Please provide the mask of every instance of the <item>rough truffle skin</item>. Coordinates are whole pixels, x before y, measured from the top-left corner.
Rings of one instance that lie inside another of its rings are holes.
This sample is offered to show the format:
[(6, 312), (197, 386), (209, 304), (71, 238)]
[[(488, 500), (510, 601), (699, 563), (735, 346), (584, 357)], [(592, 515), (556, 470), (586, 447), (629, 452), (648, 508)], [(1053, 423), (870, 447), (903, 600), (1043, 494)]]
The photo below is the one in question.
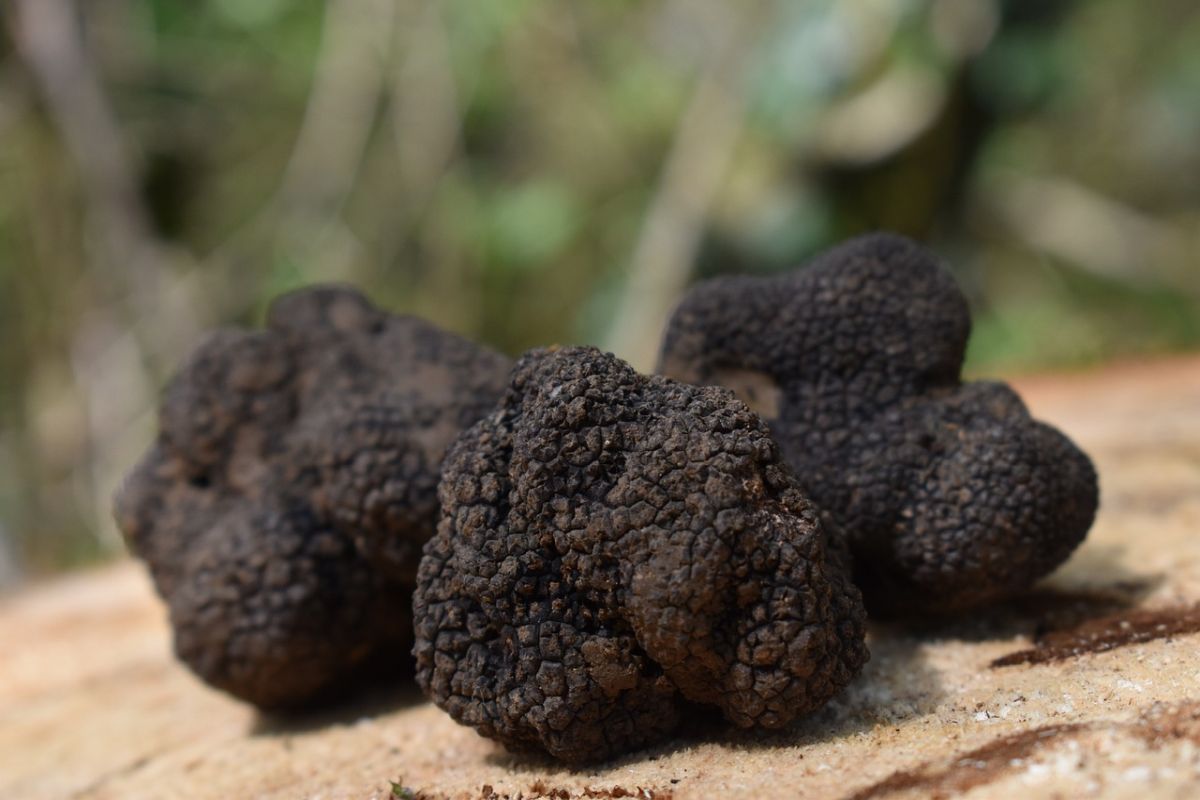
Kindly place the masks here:
[(764, 423), (724, 388), (690, 386), (660, 377), (643, 377), (614, 357), (589, 348), (532, 351), (519, 361), (499, 409), (464, 433), (446, 455), (439, 492), (443, 511), (437, 534), (426, 546), (413, 603), (418, 681), (433, 701), (459, 721), (515, 750), (542, 750), (569, 763), (600, 760), (659, 741), (674, 731), (682, 711), (693, 704), (714, 705), (739, 727), (777, 728), (820, 706), (853, 679), (867, 658), (861, 597), (848, 579), (844, 553), (832, 548), (811, 505), (797, 488)]
[(177, 655), (208, 683), (264, 708), (295, 707), (319, 699), (376, 656), (403, 654), (411, 645), (410, 597), (422, 546), (437, 526), (436, 488), (442, 456), (456, 435), (492, 409), (506, 382), (509, 360), (414, 318), (383, 313), (349, 287), (315, 287), (283, 296), (271, 306), (265, 331), (218, 330), (205, 339), (169, 383), (161, 400), (159, 439), (117, 492), (116, 518), (132, 550), (147, 562), (158, 591), (168, 603)]
[(728, 385), (766, 418), (785, 456), (829, 526), (844, 532), (855, 558), (856, 579), (873, 614), (959, 610), (1021, 591), (1062, 563), (1087, 534), (1098, 504), (1097, 477), (1089, 458), (1058, 430), (1032, 419), (1017, 395), (1003, 383), (961, 383), (960, 372), (971, 323), (966, 300), (949, 274), (915, 243), (892, 234), (873, 234), (854, 239), (815, 258), (807, 268), (777, 277), (719, 279), (696, 286), (680, 303), (667, 328), (658, 371), (688, 383)]

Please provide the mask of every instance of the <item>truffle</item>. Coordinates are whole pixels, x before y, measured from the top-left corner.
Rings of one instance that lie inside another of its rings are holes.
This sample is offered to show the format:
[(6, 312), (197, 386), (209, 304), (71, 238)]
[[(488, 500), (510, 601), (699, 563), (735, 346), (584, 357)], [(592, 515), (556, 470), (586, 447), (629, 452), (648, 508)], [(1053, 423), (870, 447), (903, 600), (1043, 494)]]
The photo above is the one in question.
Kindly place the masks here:
[(960, 371), (971, 326), (967, 302), (949, 274), (915, 243), (896, 235), (874, 234), (854, 239), (817, 257), (808, 268), (781, 276), (720, 278), (697, 286), (682, 300), (669, 323), (661, 353), (659, 372), (688, 383), (730, 386), (766, 419), (783, 452), (829, 527), (844, 532), (855, 558), (856, 578), (872, 614), (962, 609), (1019, 591), (1060, 565), (1083, 539), (1094, 518), (1098, 497), (1097, 478), (1089, 458), (1059, 431), (1031, 418), (1018, 396), (1003, 383), (962, 383)]
[(264, 331), (218, 330), (201, 344), (166, 387), (160, 408), (160, 433), (149, 453), (127, 478), (116, 499), (116, 518), (132, 550), (147, 562), (158, 590), (168, 603), (178, 656), (207, 682), (266, 709), (302, 705), (338, 688), (338, 681), (381, 654), (403, 654), (411, 645), (410, 597), (422, 544), (433, 534), (437, 516), (436, 488), (442, 454), (456, 435), (492, 408), (505, 384), (509, 360), (415, 318), (385, 314), (348, 287), (316, 287), (283, 296), (272, 305)]
[(518, 362), (498, 409), (464, 433), (448, 451), (439, 488), (443, 516), (421, 562), (413, 603), (418, 683), (452, 717), (515, 750), (543, 750), (568, 763), (601, 760), (666, 738), (692, 703), (715, 706), (739, 727), (777, 728), (820, 706), (853, 679), (867, 658), (861, 597), (849, 581), (845, 551), (829, 540), (761, 420), (726, 390), (640, 375), (616, 358), (589, 347), (530, 351)]

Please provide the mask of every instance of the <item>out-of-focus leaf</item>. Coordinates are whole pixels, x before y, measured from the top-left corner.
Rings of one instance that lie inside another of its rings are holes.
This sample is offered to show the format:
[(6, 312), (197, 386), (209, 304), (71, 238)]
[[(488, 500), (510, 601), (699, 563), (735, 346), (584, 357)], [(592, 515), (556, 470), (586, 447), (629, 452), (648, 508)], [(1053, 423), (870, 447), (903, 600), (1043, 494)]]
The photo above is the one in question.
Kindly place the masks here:
[(491, 252), (500, 264), (525, 269), (540, 269), (550, 266), (550, 259), (568, 243), (581, 223), (581, 212), (574, 198), (565, 186), (556, 182), (542, 180), (529, 182), (513, 188), (498, 190), (491, 201), (488, 237)]

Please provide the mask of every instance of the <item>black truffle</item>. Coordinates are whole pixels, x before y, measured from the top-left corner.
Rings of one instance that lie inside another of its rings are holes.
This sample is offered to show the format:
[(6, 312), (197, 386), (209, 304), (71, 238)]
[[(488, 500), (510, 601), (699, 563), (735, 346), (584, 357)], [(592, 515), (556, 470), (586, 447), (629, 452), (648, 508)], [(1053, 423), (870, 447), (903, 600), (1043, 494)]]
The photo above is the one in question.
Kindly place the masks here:
[(849, 682), (867, 659), (861, 598), (848, 579), (844, 552), (830, 542), (761, 420), (728, 391), (640, 375), (614, 357), (590, 348), (532, 351), (519, 361), (498, 410), (464, 433), (447, 453), (439, 491), (443, 514), (436, 535), (426, 546), (413, 603), (418, 681), (435, 702), (459, 721), (516, 750), (541, 749), (568, 762), (596, 761), (661, 740), (674, 729), (684, 707), (692, 703), (716, 706), (739, 727), (776, 728), (820, 706)]
[(296, 706), (318, 698), (376, 654), (401, 653), (411, 645), (410, 597), (422, 545), (434, 532), (437, 511), (436, 488), (442, 454), (456, 435), (493, 407), (506, 382), (508, 360), (417, 319), (383, 313), (350, 288), (318, 287), (283, 296), (270, 307), (266, 331), (220, 330), (210, 335), (169, 383), (161, 403), (159, 439), (118, 492), (116, 518), (132, 550), (147, 561), (157, 588), (169, 605), (177, 655), (207, 682), (264, 708)]
[(968, 305), (950, 275), (916, 244), (897, 235), (877, 234), (854, 239), (817, 257), (806, 269), (778, 277), (718, 279), (698, 286), (685, 297), (669, 323), (661, 354), (660, 373), (691, 383), (728, 385), (764, 416), (805, 491), (822, 510), (825, 523), (845, 533), (855, 558), (856, 577), (872, 613), (961, 609), (1021, 590), (1059, 565), (1083, 539), (1094, 518), (1098, 497), (1097, 478), (1089, 458), (1059, 431), (1032, 419), (1016, 394), (1002, 383), (961, 383), (960, 372), (970, 328)]

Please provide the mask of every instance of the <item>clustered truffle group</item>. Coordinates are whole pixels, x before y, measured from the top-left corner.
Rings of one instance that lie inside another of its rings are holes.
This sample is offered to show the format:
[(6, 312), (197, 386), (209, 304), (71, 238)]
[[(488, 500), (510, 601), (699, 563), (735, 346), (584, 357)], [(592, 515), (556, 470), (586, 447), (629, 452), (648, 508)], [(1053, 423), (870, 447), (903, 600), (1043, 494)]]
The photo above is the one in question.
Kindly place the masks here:
[(450, 716), (515, 750), (540, 750), (568, 762), (597, 761), (663, 740), (688, 712), (713, 707), (735, 726), (774, 729), (819, 707), (851, 681), (867, 659), (864, 604), (874, 614), (965, 609), (1019, 592), (1060, 564), (1087, 534), (1097, 505), (1096, 475), (1088, 458), (1058, 431), (1031, 418), (1017, 396), (1002, 383), (961, 383), (960, 371), (971, 320), (962, 294), (932, 258), (906, 238), (876, 233), (820, 255), (807, 269), (772, 279), (733, 278), (701, 284), (684, 298), (667, 328), (658, 376), (645, 376), (596, 348), (539, 348), (515, 363), (414, 318), (383, 314), (349, 288), (313, 288), (276, 300), (264, 332), (218, 331), (195, 352), (163, 394), (159, 438), (117, 496), (117, 519), (132, 549), (145, 559), (170, 609), (178, 656), (207, 682), (264, 708), (303, 705), (332, 692), (373, 661), (395, 664), (411, 647), (419, 685)]

